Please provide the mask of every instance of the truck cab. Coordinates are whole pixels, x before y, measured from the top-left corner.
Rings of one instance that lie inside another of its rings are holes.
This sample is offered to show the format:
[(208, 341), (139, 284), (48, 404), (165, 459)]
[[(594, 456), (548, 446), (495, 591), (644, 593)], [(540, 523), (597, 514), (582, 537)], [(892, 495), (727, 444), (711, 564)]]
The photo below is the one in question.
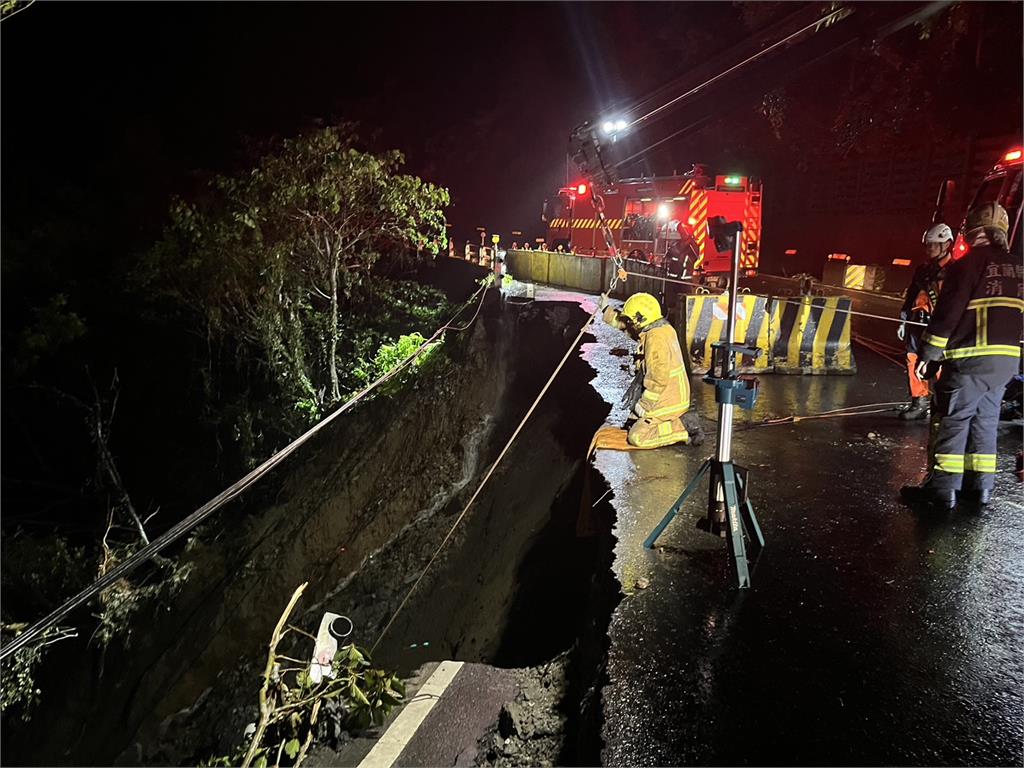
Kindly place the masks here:
[[(1008, 235), (1010, 250), (1015, 253), (1020, 253), (1021, 248), (1022, 228), (1022, 176), (1024, 176), (1024, 150), (1019, 147), (1007, 152), (997, 164), (986, 175), (969, 205), (969, 209), (979, 204), (987, 202), (995, 202), (1003, 206), (1008, 213), (1010, 229)], [(959, 258), (966, 254), (968, 247), (964, 239), (963, 221), (954, 246), (954, 256)]]

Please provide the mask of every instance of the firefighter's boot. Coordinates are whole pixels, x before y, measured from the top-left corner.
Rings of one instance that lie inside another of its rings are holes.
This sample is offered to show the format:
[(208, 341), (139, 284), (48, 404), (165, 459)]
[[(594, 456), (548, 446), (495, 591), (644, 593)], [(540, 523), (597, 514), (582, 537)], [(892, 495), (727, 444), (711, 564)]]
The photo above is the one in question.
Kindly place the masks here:
[(992, 489), (981, 489), (963, 490), (958, 493), (958, 498), (961, 504), (969, 507), (980, 508), (987, 506), (992, 502), (993, 494)]
[(927, 417), (930, 406), (930, 397), (914, 397), (910, 405), (899, 413), (899, 418), (903, 420), (919, 420)]
[(926, 486), (903, 486), (900, 493), (902, 501), (906, 504), (914, 506), (930, 506), (938, 509), (949, 510), (953, 509), (957, 503), (957, 491), (950, 489), (937, 489)]
[(697, 414), (689, 411), (681, 417), (684, 425), (689, 435), (689, 439), (688, 444), (692, 446), (699, 446), (703, 444), (705, 440), (705, 433), (702, 426), (700, 416)]

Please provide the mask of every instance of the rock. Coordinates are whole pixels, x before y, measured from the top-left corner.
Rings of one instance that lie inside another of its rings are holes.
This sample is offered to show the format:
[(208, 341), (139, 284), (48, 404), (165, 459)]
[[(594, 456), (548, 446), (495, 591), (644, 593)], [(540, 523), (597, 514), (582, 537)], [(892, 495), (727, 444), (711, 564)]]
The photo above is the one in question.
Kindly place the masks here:
[(535, 729), (532, 714), (528, 708), (522, 703), (518, 702), (513, 702), (504, 706), (504, 710), (508, 713), (511, 723), (512, 732), (525, 740), (533, 737)]
[(636, 589), (645, 589), (649, 587), (650, 581), (646, 578), (641, 577), (636, 579), (635, 583)]

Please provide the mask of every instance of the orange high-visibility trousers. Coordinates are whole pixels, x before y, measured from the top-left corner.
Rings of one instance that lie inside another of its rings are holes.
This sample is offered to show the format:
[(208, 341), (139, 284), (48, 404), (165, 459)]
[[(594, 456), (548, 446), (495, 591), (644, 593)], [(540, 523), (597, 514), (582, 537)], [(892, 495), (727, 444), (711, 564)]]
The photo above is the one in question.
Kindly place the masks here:
[(910, 394), (912, 398), (927, 397), (930, 395), (930, 388), (928, 382), (921, 379), (917, 376), (915, 369), (920, 356), (913, 352), (907, 352), (906, 354)]

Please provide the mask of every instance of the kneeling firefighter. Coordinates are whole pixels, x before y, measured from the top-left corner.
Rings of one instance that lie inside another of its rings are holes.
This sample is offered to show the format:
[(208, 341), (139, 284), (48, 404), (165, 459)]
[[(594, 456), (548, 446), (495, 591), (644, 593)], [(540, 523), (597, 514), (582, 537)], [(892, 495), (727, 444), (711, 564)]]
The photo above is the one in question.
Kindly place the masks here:
[(635, 376), (622, 401), (636, 418), (628, 430), (627, 442), (637, 448), (654, 448), (679, 443), (699, 444), (702, 435), (698, 421), (692, 420), (690, 432), (684, 424), (682, 417), (689, 410), (690, 400), (689, 383), (677, 334), (669, 322), (663, 318), (661, 307), (656, 297), (646, 293), (637, 293), (627, 299), (621, 312), (608, 305), (608, 295), (602, 295), (600, 304), (605, 322), (627, 332), (639, 342), (634, 356)]

